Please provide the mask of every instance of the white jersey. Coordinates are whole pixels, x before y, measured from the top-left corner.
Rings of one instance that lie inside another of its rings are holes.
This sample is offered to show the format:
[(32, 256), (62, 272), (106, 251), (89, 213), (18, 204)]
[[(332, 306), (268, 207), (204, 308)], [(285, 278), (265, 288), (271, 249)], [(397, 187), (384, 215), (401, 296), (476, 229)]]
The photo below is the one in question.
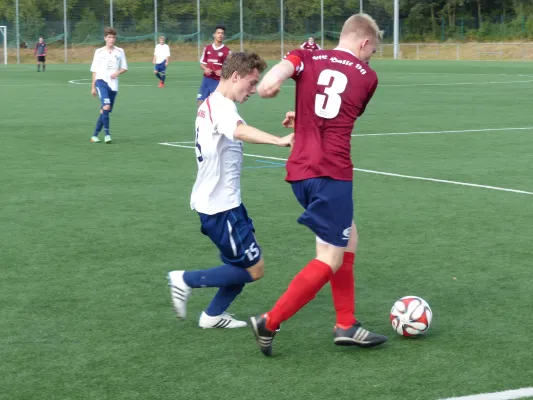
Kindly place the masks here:
[(156, 56), (156, 64), (159, 64), (166, 60), (170, 55), (170, 50), (168, 45), (166, 44), (157, 44), (154, 51), (154, 56)]
[(214, 92), (198, 109), (196, 121), (196, 151), (198, 170), (196, 181), (192, 191), (190, 205), (192, 209), (204, 214), (213, 215), (239, 206), (241, 202), (240, 182), (243, 159), (243, 147), (242, 142), (234, 139), (234, 134), (239, 122), (245, 123), (239, 115), (235, 103), (224, 96), (219, 92)]
[(112, 91), (118, 91), (118, 78), (111, 78), (110, 75), (115, 72), (121, 69), (128, 69), (125, 53), (123, 49), (115, 46), (111, 51), (107, 50), (106, 47), (99, 48), (95, 52), (90, 71), (96, 73), (96, 80), (100, 79), (106, 81)]

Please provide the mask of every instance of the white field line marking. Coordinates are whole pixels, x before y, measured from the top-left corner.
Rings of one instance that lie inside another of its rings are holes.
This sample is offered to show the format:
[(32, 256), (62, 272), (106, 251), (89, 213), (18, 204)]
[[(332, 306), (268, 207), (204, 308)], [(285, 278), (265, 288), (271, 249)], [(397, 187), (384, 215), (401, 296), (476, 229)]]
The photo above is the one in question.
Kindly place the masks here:
[(465, 82), (443, 83), (423, 83), (401, 84), (384, 84), (378, 86), (380, 87), (399, 87), (422, 86), (449, 86), (472, 85), (480, 85), (499, 84), (520, 83), (524, 83), (533, 82), (533, 80), (515, 80), (511, 81), (495, 81), (473, 82)]
[[(379, 84), (379, 87), (401, 87), (424, 86), (447, 86), (480, 85), (490, 85), (501, 84), (524, 83), (529, 83), (533, 82), (533, 78), (528, 80), (523, 80), (501, 81), (492, 81), (470, 82), (462, 82), (440, 83), (420, 83), (398, 84)], [(283, 87), (295, 87), (295, 84), (287, 84)]]
[[(533, 82), (533, 78), (528, 80), (499, 81), (468, 82), (437, 83), (422, 83), (400, 84), (384, 84), (378, 85), (381, 87), (400, 87), (423, 86), (443, 86), (478, 85), (503, 84), (518, 83), (526, 83)], [(91, 79), (82, 78), (84, 79), (78, 79), (67, 81), (72, 84), (83, 85), (87, 85), (91, 83), (82, 81), (91, 81)], [(143, 87), (154, 86), (149, 84), (143, 85), (129, 84), (125, 83), (120, 86), (137, 87)], [(284, 87), (294, 87), (294, 84), (288, 84)], [(180, 85), (180, 87), (184, 87), (188, 88), (197, 86), (190, 86)]]
[(472, 395), (442, 399), (443, 400), (507, 400), (518, 399), (533, 396), (533, 387), (528, 387), (526, 388), (490, 393), (485, 393), (476, 395)]
[(66, 84), (56, 83), (43, 83), (39, 84), (0, 84), (0, 87), (35, 87), (54, 86), (63, 86)]
[(533, 130), (533, 126), (531, 127), (518, 127), (496, 128), (475, 129), (461, 130), (455, 130), (433, 131), (428, 131), (406, 132), (400, 132), (380, 133), (358, 134), (352, 134), (352, 137), (373, 136), (381, 136), (402, 135), (425, 134), (432, 134), (455, 133), (483, 132), (496, 132), (526, 130)]
[[(493, 186), (447, 180), (423, 177), (414, 176), (392, 173), (372, 170), (357, 168), (353, 168), (354, 171), (401, 178), (434, 182), (463, 186), (480, 188), (501, 191), (529, 195), (533, 195), (533, 192), (507, 188)], [(276, 157), (264, 156), (244, 153), (245, 157), (246, 156), (264, 159), (287, 161), (287, 159)], [(164, 142), (159, 144), (167, 146), (178, 147), (182, 148), (195, 149), (195, 147), (172, 143), (173, 142)]]
[[(73, 80), (69, 80), (68, 83), (72, 84), (81, 85), (87, 85), (91, 84), (92, 79), (77, 79)], [(155, 85), (151, 84), (140, 84), (142, 85), (136, 84), (130, 84), (124, 83), (126, 84), (120, 84), (121, 87), (127, 86), (128, 87), (151, 87)], [(88, 81), (86, 82), (81, 82), (83, 81)]]

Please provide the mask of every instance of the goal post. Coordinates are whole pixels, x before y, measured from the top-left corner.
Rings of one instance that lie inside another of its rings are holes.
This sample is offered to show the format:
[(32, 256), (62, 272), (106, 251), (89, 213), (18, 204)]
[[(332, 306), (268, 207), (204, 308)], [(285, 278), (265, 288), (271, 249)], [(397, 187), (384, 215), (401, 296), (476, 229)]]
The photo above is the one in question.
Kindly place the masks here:
[(7, 65), (7, 27), (5, 26), (0, 26), (0, 36), (1, 46), (3, 50), (3, 61), (4, 65)]

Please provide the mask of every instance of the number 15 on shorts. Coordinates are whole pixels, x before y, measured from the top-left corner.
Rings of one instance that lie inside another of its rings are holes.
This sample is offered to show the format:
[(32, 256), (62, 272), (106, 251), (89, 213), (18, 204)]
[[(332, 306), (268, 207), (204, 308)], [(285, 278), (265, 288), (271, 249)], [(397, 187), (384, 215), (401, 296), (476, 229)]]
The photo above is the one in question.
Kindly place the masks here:
[(257, 258), (260, 254), (260, 252), (255, 242), (252, 242), (252, 243), (248, 249), (244, 251), (249, 260), (252, 261)]

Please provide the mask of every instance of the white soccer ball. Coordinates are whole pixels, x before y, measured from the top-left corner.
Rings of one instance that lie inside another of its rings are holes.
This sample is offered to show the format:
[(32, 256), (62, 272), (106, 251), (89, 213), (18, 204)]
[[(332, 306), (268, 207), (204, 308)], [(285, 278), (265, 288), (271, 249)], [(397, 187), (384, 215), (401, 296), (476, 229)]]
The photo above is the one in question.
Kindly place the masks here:
[(415, 296), (406, 296), (396, 301), (393, 306), (390, 313), (390, 319), (393, 329), (400, 335), (408, 337), (419, 336), (427, 332), (432, 323), (432, 312), (428, 303), (422, 298)]

